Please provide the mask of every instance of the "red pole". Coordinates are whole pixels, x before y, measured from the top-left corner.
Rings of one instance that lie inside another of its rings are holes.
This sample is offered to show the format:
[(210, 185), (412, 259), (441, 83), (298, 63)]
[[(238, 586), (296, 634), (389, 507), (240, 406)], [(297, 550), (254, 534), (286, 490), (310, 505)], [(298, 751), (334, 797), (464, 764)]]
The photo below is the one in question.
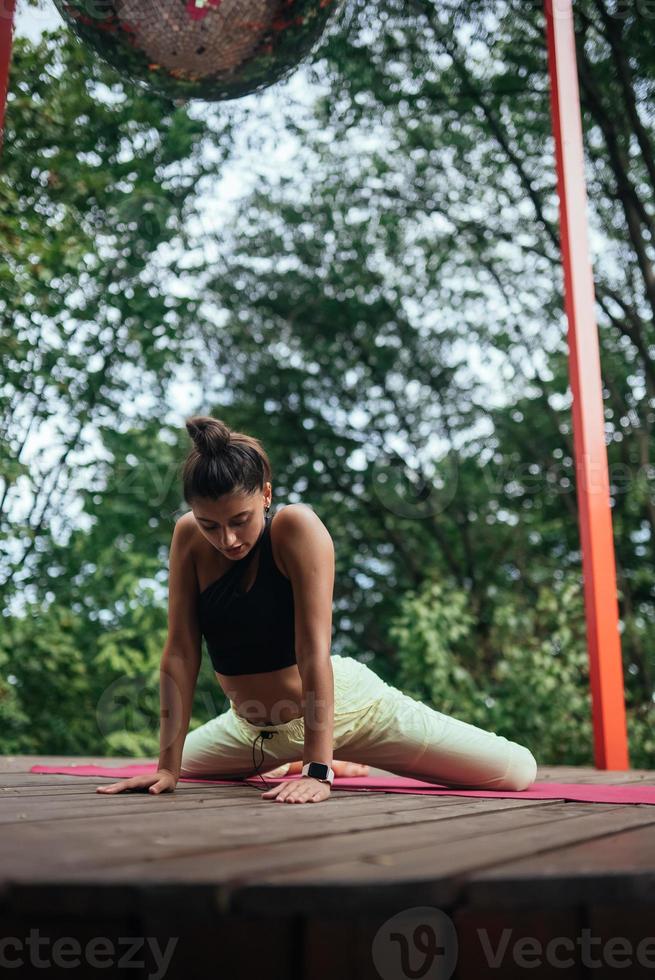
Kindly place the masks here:
[(629, 767), (622, 659), (619, 629), (615, 563), (609, 491), (607, 455), (605, 443), (601, 372), (593, 279), (588, 246), (587, 207), (582, 130), (572, 0), (545, 0), (553, 130), (555, 139), (566, 313), (568, 321), (569, 375), (573, 398), (573, 422), (577, 491), (583, 565), (584, 590), (593, 715), (595, 766), (600, 769), (624, 770)]
[(0, 0), (0, 149), (2, 148), (5, 114), (12, 47), (14, 24), (15, 6), (16, 0)]

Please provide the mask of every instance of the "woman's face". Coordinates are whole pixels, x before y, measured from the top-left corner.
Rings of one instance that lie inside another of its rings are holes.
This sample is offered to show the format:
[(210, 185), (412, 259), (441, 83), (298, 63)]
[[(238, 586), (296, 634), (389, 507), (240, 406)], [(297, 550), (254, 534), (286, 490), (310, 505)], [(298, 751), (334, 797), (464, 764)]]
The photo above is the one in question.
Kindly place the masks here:
[(234, 560), (243, 558), (257, 541), (262, 530), (264, 507), (270, 504), (269, 483), (264, 491), (251, 494), (239, 493), (227, 494), (215, 500), (208, 498), (195, 498), (191, 506), (197, 525), (204, 536), (214, 547), (227, 557)]

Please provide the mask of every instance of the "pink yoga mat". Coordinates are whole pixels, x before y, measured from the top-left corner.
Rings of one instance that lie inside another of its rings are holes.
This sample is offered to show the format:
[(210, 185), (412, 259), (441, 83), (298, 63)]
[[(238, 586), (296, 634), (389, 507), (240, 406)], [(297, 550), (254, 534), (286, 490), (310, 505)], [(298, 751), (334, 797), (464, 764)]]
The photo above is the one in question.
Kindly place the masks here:
[[(540, 799), (561, 799), (573, 801), (620, 804), (655, 804), (655, 785), (631, 784), (623, 785), (535, 782), (529, 789), (520, 792), (467, 789), (454, 789), (415, 779), (397, 776), (375, 777), (335, 777), (333, 789), (425, 795), (439, 795), (493, 798)], [(36, 765), (29, 770), (35, 773), (50, 773), (85, 776), (108, 777), (119, 779), (156, 771), (156, 763), (148, 764), (129, 764), (114, 768), (95, 765), (52, 766)], [(180, 778), (178, 782), (225, 785), (251, 785), (263, 788), (262, 780), (256, 776), (245, 780)], [(278, 778), (265, 776), (266, 782), (271, 784), (303, 777), (295, 775)]]

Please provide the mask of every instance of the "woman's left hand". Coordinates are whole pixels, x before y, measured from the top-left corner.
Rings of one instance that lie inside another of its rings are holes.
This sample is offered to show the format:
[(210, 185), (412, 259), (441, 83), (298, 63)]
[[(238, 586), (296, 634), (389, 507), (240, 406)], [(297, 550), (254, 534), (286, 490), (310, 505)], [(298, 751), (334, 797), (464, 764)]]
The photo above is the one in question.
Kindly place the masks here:
[(262, 794), (262, 799), (269, 801), (293, 803), (319, 802), (328, 798), (331, 790), (331, 785), (308, 776), (303, 776), (298, 779), (283, 782)]

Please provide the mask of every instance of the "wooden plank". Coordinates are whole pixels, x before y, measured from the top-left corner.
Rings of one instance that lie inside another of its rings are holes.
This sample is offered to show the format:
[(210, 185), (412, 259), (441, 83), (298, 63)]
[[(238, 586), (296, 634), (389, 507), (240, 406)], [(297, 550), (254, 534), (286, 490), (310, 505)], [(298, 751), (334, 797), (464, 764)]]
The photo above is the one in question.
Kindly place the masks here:
[[(115, 757), (93, 756), (42, 756), (24, 755), (20, 756), (0, 755), (0, 783), (2, 773), (18, 773), (29, 774), (33, 765), (65, 767), (92, 765), (101, 767), (114, 768), (130, 765), (156, 765), (156, 760), (151, 757)], [(369, 765), (369, 774), (372, 778), (377, 776), (384, 777), (392, 776), (393, 773)]]
[[(440, 905), (452, 903), (461, 891), (456, 875), (444, 865), (444, 856), (460, 850), (458, 864), (489, 861), (490, 847), (480, 828), (493, 816), (505, 833), (503, 839), (511, 855), (517, 841), (524, 854), (535, 849), (537, 829), (532, 820), (521, 838), (520, 830), (508, 824), (508, 816), (522, 816), (513, 812), (513, 800), (497, 801), (498, 811), (491, 815), (482, 808), (490, 801), (473, 801), (481, 819), (469, 816), (463, 806), (460, 817), (411, 826), (411, 840), (421, 868), (402, 869), (408, 839), (406, 828), (314, 838), (308, 848), (302, 847), (304, 837), (292, 814), (280, 814), (285, 825), (294, 825), (294, 839), (285, 843), (243, 847), (224, 846), (219, 852), (200, 851), (169, 859), (161, 849), (157, 858), (144, 861), (142, 853), (131, 845), (121, 863), (110, 855), (108, 864), (98, 872), (99, 853), (90, 855), (96, 866), (89, 867), (85, 854), (79, 854), (64, 867), (43, 865), (38, 874), (16, 875), (12, 891), (21, 890), (38, 898), (40, 888), (50, 883), (81, 889), (86, 881), (89, 903), (109, 879), (126, 886), (131, 883), (142, 894), (160, 885), (197, 890), (205, 884), (215, 884), (215, 903), (220, 912), (269, 916), (305, 914), (308, 908), (317, 911), (359, 912), (393, 908), (400, 903)], [(568, 804), (568, 819), (560, 818), (559, 824), (580, 823), (573, 810), (584, 812), (590, 805)], [(397, 867), (388, 867), (389, 833), (395, 836)], [(634, 819), (635, 808), (612, 808), (631, 812), (627, 815), (617, 813), (617, 818)], [(554, 816), (544, 814), (544, 833), (553, 826)], [(491, 835), (491, 853), (498, 846), (499, 832)], [(158, 839), (148, 838), (148, 846), (151, 853)], [(269, 869), (275, 869), (277, 881), (271, 884)], [(338, 873), (325, 881), (327, 867)], [(484, 843), (482, 850), (471, 847), (471, 842)], [(345, 856), (351, 858), (346, 865), (338, 860)], [(577, 836), (590, 832), (578, 827)], [(611, 817), (608, 808), (604, 807), (606, 821)], [(380, 854), (388, 860), (379, 863)]]
[(164, 948), (169, 937), (178, 936), (175, 958), (165, 976), (165, 980), (185, 980), (217, 976), (229, 980), (251, 980), (255, 977), (265, 976), (267, 980), (290, 980), (301, 977), (299, 968), (302, 956), (302, 925), (301, 920), (282, 916), (263, 918), (227, 915), (218, 911), (210, 890), (192, 892), (188, 887), (183, 892), (176, 886), (171, 888), (162, 887), (142, 892), (141, 927), (145, 935), (155, 937)]
[[(547, 980), (580, 980), (587, 975), (575, 961), (569, 966), (557, 958), (557, 950), (547, 950), (547, 943), (558, 937), (576, 937), (582, 925), (577, 909), (544, 911), (534, 908), (501, 915), (494, 909), (477, 912), (475, 916), (457, 911), (411, 904), (389, 915), (353, 915), (349, 918), (321, 915), (308, 917), (305, 929), (305, 956), (302, 976), (316, 980), (377, 980), (383, 977), (401, 980), (411, 975), (458, 980), (523, 980), (532, 974)], [(426, 924), (437, 940), (434, 947), (430, 945), (417, 947), (415, 929)], [(535, 955), (529, 956), (528, 948), (534, 949), (538, 943), (541, 947), (538, 955), (541, 962), (538, 971), (525, 964), (535, 961)], [(412, 973), (407, 972), (400, 953), (403, 944), (406, 948)], [(451, 929), (441, 924), (444, 917)]]
[[(250, 789), (227, 792), (223, 787), (218, 793), (210, 793), (205, 789), (161, 794), (154, 798), (148, 791), (106, 795), (97, 794), (94, 787), (87, 786), (84, 793), (75, 794), (72, 803), (70, 795), (27, 797), (22, 794), (4, 799), (0, 815), (0, 824), (8, 834), (11, 824), (76, 818), (85, 815), (92, 819), (112, 813), (121, 816), (130, 813), (152, 813), (152, 807), (156, 805), (158, 814), (167, 811), (177, 812), (205, 808), (221, 809), (236, 806), (252, 808), (253, 803), (260, 802)], [(367, 794), (364, 801), (362, 794), (354, 792), (335, 795), (323, 804), (332, 810), (338, 806), (340, 816), (351, 813), (375, 814), (379, 809), (386, 814), (397, 812), (413, 813), (438, 806), (456, 805), (457, 797), (414, 797), (409, 802), (405, 796), (384, 793)]]
[[(74, 783), (39, 783), (38, 778), (26, 785), (8, 786), (0, 786), (0, 801), (6, 798), (57, 798), (87, 796), (91, 795), (96, 798), (95, 787), (103, 784), (101, 780), (91, 777), (76, 777)], [(263, 791), (248, 784), (237, 786), (230, 786), (190, 784), (178, 784), (173, 794), (162, 794), (167, 797), (208, 796), (227, 800), (231, 799), (258, 802)], [(354, 797), (372, 799), (384, 797), (388, 799), (398, 794), (387, 794), (382, 792), (362, 794), (357, 791), (343, 790), (332, 794), (329, 802), (335, 804)], [(144, 796), (151, 798), (145, 791), (106, 795), (100, 798), (140, 799)], [(409, 796), (403, 794), (403, 798), (408, 800), (423, 799), (453, 799), (453, 797), (429, 797), (419, 794)]]
[[(247, 909), (260, 902), (252, 888), (261, 887), (268, 903), (272, 887), (279, 887), (295, 901), (309, 883), (338, 902), (345, 889), (354, 884), (355, 902), (366, 901), (365, 889), (373, 883), (394, 887), (423, 883), (426, 894), (462, 893), (464, 881), (483, 867), (522, 858), (538, 850), (550, 852), (572, 843), (637, 826), (652, 827), (655, 817), (654, 808), (459, 797), (415, 797), (392, 794), (339, 793), (318, 807), (297, 807), (261, 802), (260, 788), (242, 787), (194, 786), (156, 797), (136, 793), (105, 798), (89, 790), (97, 784), (95, 777), (71, 777), (84, 783), (89, 798), (69, 797), (60, 810), (47, 811), (47, 807), (60, 806), (61, 799), (30, 797), (29, 806), (46, 807), (42, 819), (13, 824), (11, 838), (1, 843), (5, 873), (19, 883), (46, 883), (123, 882), (137, 886), (144, 881), (218, 884), (222, 908)], [(245, 793), (244, 801), (232, 807), (219, 794)], [(68, 787), (43, 787), (46, 793), (70, 792)], [(19, 846), (31, 857), (29, 866), (18, 854)], [(175, 825), (171, 826), (170, 809), (177, 809)], [(312, 842), (305, 851), (299, 849), (299, 841)], [(39, 827), (48, 818), (47, 837)], [(91, 813), (101, 800), (104, 812)], [(184, 792), (204, 794), (184, 799)], [(326, 864), (335, 874), (326, 879)], [(34, 785), (20, 791), (33, 794)]]
[(38, 773), (9, 772), (1, 774), (0, 781), (1, 788), (26, 787), (34, 787), (60, 786), (62, 785), (74, 787), (82, 784), (83, 779), (96, 778), (94, 777), (87, 777), (73, 776), (66, 774)]
[(156, 761), (151, 757), (84, 756), (64, 755), (28, 755), (0, 755), (0, 773), (11, 772), (19, 772), (28, 773), (33, 765), (50, 765), (61, 766), (84, 765), (100, 765), (116, 767), (126, 764), (138, 764), (145, 765)]
[[(139, 867), (138, 876), (147, 868), (153, 873), (163, 860), (199, 858), (200, 864), (212, 853), (230, 860), (238, 870), (242, 856), (260, 849), (264, 841), (269, 851), (287, 843), (292, 854), (298, 856), (298, 837), (312, 839), (312, 847), (324, 844), (326, 840), (343, 838), (349, 849), (356, 851), (366, 832), (376, 834), (375, 841), (403, 850), (407, 843), (407, 825), (411, 826), (414, 835), (421, 826), (432, 827), (435, 822), (456, 823), (458, 815), (465, 816), (468, 824), (494, 818), (494, 811), (552, 809), (545, 800), (539, 808), (525, 807), (517, 800), (459, 799), (450, 805), (426, 805), (418, 811), (405, 809), (403, 797), (396, 801), (387, 797), (371, 805), (358, 794), (349, 807), (329, 800), (319, 806), (278, 804), (272, 801), (248, 808), (221, 809), (219, 821), (216, 810), (196, 809), (180, 814), (174, 822), (170, 819), (165, 797), (150, 797), (150, 806), (141, 816), (112, 812), (89, 819), (85, 816), (57, 820), (44, 831), (41, 823), (14, 824), (11, 835), (0, 837), (0, 865), (6, 874), (19, 875), (22, 880), (51, 868), (53, 873), (72, 872), (89, 862), (108, 873), (124, 864), (128, 870)], [(383, 814), (382, 829), (377, 829), (379, 812)], [(377, 827), (370, 832), (366, 821)], [(354, 822), (359, 829), (353, 834)]]
[[(20, 833), (14, 834), (14, 849), (1, 839), (0, 865), (13, 891), (20, 887), (37, 895), (41, 888), (60, 885), (65, 893), (72, 887), (88, 883), (87, 899), (92, 906), (96, 895), (104, 890), (97, 886), (112, 881), (142, 890), (147, 884), (170, 883), (199, 887), (204, 883), (231, 882), (247, 873), (256, 875), (268, 866), (283, 867), (303, 866), (309, 849), (300, 846), (312, 833), (311, 851), (319, 845), (330, 861), (341, 854), (346, 843), (352, 848), (357, 834), (352, 833), (353, 819), (346, 820), (347, 833), (325, 838), (325, 818), (308, 821), (311, 808), (306, 811), (304, 820), (299, 809), (277, 804), (277, 810), (265, 816), (264, 843), (261, 830), (243, 846), (232, 844), (233, 835), (224, 832), (224, 821), (218, 825), (212, 814), (202, 814), (203, 822), (211, 831), (209, 838), (199, 832), (198, 821), (176, 821), (177, 840), (184, 840), (185, 848), (176, 860), (169, 855), (176, 850), (176, 839), (165, 836), (171, 821), (165, 814), (163, 825), (154, 813), (142, 828), (131, 818), (121, 824), (117, 821), (104, 822), (100, 833), (85, 820), (68, 821), (68, 834), (63, 837), (58, 826), (47, 836), (32, 826), (19, 827)], [(469, 827), (475, 813), (488, 818), (488, 801), (474, 801), (465, 809), (460, 802), (447, 810), (467, 814)], [(226, 891), (218, 893), (222, 909), (229, 912), (229, 884)], [(515, 800), (503, 800), (496, 803), (495, 808), (509, 810), (518, 807)], [(434, 822), (446, 813), (442, 807), (425, 811)], [(18, 847), (31, 857), (29, 863), (21, 859)], [(416, 815), (408, 824), (416, 833)], [(270, 843), (272, 834), (277, 836), (281, 843)], [(402, 832), (402, 841), (406, 842), (407, 832)], [(233, 818), (234, 830), (240, 821)]]
[(8, 975), (12, 973), (28, 980), (46, 976), (68, 975), (92, 977), (98, 974), (121, 978), (135, 976), (135, 965), (140, 958), (146, 969), (141, 975), (157, 976), (157, 957), (152, 945), (147, 942), (137, 919), (131, 917), (119, 906), (100, 918), (85, 913), (84, 917), (66, 917), (55, 914), (55, 907), (48, 913), (38, 917), (0, 912), (0, 937), (12, 940), (3, 949), (3, 960), (12, 965), (4, 967)]
[(536, 781), (541, 782), (553, 781), (558, 782), (592, 784), (620, 784), (642, 782), (649, 784), (655, 784), (655, 771), (643, 769), (619, 770), (597, 770), (592, 768), (571, 766), (543, 767), (539, 766)]
[[(599, 770), (589, 766), (538, 766), (537, 782), (553, 781), (562, 782), (599, 783), (617, 784), (636, 782), (643, 782), (655, 784), (655, 770), (641, 769), (617, 770)], [(135, 764), (153, 764), (157, 761), (151, 757), (54, 756), (16, 755), (0, 755), (0, 773), (9, 772), (19, 772), (28, 773), (32, 765), (94, 765), (112, 767)], [(372, 775), (378, 774), (391, 775), (384, 770), (371, 767), (370, 771)]]
[[(101, 785), (119, 781), (122, 777), (113, 776), (79, 775), (52, 773), (7, 772), (0, 774), (0, 787), (28, 786), (69, 785)], [(176, 789), (194, 788), (205, 789), (237, 789), (242, 787), (256, 789), (251, 784), (244, 781), (237, 783), (216, 783), (196, 781), (192, 782), (178, 782)]]
[(206, 790), (178, 791), (154, 795), (145, 790), (114, 794), (96, 794), (94, 784), (77, 793), (63, 792), (55, 793), (50, 787), (48, 792), (40, 793), (20, 791), (2, 797), (3, 806), (0, 812), (0, 824), (11, 823), (18, 819), (15, 814), (24, 813), (23, 819), (34, 821), (45, 820), (55, 816), (59, 819), (76, 818), (84, 814), (90, 819), (107, 815), (112, 812), (121, 813), (121, 808), (133, 813), (147, 810), (153, 807), (172, 809), (191, 809), (204, 806), (225, 807), (245, 807), (250, 809), (256, 800), (251, 790), (235, 788), (228, 794), (224, 788), (215, 793), (208, 794)]
[[(288, 980), (293, 974), (289, 969), (301, 957), (300, 930), (293, 920), (262, 921), (219, 915), (210, 890), (165, 889), (145, 895), (111, 886), (97, 890), (91, 909), (83, 892), (56, 886), (49, 891), (41, 890), (39, 902), (33, 893), (12, 895), (12, 913), (0, 913), (0, 937), (15, 937), (21, 942), (33, 935), (45, 941), (40, 948), (44, 966), (31, 971), (29, 960), (18, 970), (21, 977), (43, 977), (51, 947), (57, 940), (72, 939), (80, 943), (83, 951), (88, 943), (100, 937), (106, 937), (110, 950), (102, 957), (108, 964), (104, 973), (112, 977), (157, 976), (172, 980), (216, 974), (235, 980), (248, 980), (259, 973), (265, 960), (267, 977)], [(95, 976), (99, 969), (83, 954), (76, 975)], [(15, 957), (14, 947), (5, 951), (9, 960)]]
[(301, 908), (309, 902), (316, 902), (322, 908), (334, 903), (335, 907), (367, 902), (370, 893), (384, 890), (397, 901), (413, 901), (419, 893), (426, 903), (450, 904), (466, 895), (466, 876), (487, 866), (543, 851), (555, 850), (567, 844), (586, 840), (640, 825), (655, 828), (653, 807), (602, 807), (602, 812), (593, 804), (564, 804), (570, 812), (569, 817), (556, 818), (542, 809), (513, 814), (490, 813), (476, 828), (464, 816), (455, 822), (455, 829), (439, 823), (430, 839), (430, 828), (415, 827), (411, 837), (411, 847), (397, 848), (393, 835), (375, 841), (375, 834), (361, 834), (360, 854), (350, 854), (348, 848), (342, 848), (339, 861), (336, 851), (322, 851), (320, 845), (313, 847), (304, 867), (275, 867), (275, 856), (271, 860), (272, 869), (263, 873), (242, 875), (239, 889), (230, 896), (233, 908), (245, 912), (260, 911), (275, 900), (289, 909)]
[[(77, 779), (74, 783), (59, 784), (43, 783), (5, 787), (0, 787), (1, 799), (20, 799), (54, 800), (70, 798), (71, 806), (82, 797), (95, 801), (101, 800), (148, 801), (154, 798), (145, 790), (100, 795), (95, 792), (97, 786), (104, 785), (97, 778), (86, 777)], [(178, 784), (173, 792), (158, 794), (157, 799), (214, 799), (224, 801), (241, 801), (253, 804), (262, 802), (263, 788), (246, 784), (235, 786), (203, 786), (195, 784)], [(343, 789), (333, 793), (325, 803), (331, 807), (341, 805), (349, 800), (360, 800), (366, 809), (369, 801), (377, 800), (396, 801), (399, 806), (410, 808), (422, 800), (427, 806), (444, 805), (458, 801), (459, 796), (436, 796), (421, 794), (390, 794), (383, 791), (362, 793), (356, 790)], [(543, 801), (526, 799), (521, 801), (525, 806)]]
[(310, 915), (305, 926), (303, 949), (303, 977), (310, 977), (314, 980), (355, 980), (355, 976), (361, 976), (361, 965), (355, 962), (357, 943), (358, 922), (355, 916), (334, 918)]
[(494, 906), (475, 909), (457, 909), (451, 915), (457, 934), (457, 980), (525, 980), (529, 976), (536, 976), (541, 980), (582, 980), (589, 975), (581, 961), (578, 940), (584, 926), (584, 919), (580, 910), (574, 907), (559, 910), (536, 907), (537, 898), (533, 894), (533, 901), (528, 907), (503, 910)]
[(2, 911), (0, 915), (7, 913), (28, 919), (32, 916), (47, 917), (53, 914), (53, 910), (60, 916), (72, 919), (83, 919), (87, 917), (111, 917), (118, 913), (134, 918), (139, 915), (141, 906), (139, 893), (137, 889), (119, 882), (108, 883), (101, 888), (97, 888), (91, 897), (88, 888), (77, 888), (74, 883), (68, 884), (61, 881), (39, 883), (37, 888), (23, 888), (9, 883), (5, 885), (0, 906)]
[[(70, 799), (72, 807), (80, 797), (91, 797), (95, 799), (109, 799), (138, 800), (144, 797), (148, 799), (153, 798), (145, 791), (131, 791), (126, 793), (102, 795), (96, 794), (94, 789), (102, 783), (92, 780), (79, 780), (72, 784), (55, 785), (51, 784), (8, 787), (0, 788), (0, 800), (21, 799), (39, 801), (63, 799)], [(210, 793), (207, 788), (178, 786), (174, 793), (159, 794), (167, 798), (186, 798), (211, 796), (213, 798), (229, 801), (230, 799), (251, 802), (257, 797), (248, 786), (236, 787), (217, 787)]]
[[(60, 785), (66, 785), (73, 788), (77, 785), (100, 785), (118, 781), (120, 777), (106, 776), (81, 776), (65, 774), (18, 772), (5, 772), (0, 774), (0, 793), (7, 788)], [(594, 776), (579, 778), (574, 774), (565, 779), (559, 772), (556, 779), (538, 779), (544, 782), (578, 782), (585, 785), (598, 784), (622, 785), (629, 784), (638, 784), (655, 785), (655, 774), (649, 772), (648, 779), (645, 775), (618, 773), (611, 779), (601, 779)], [(239, 785), (195, 782), (178, 782), (175, 792), (193, 789), (210, 791), (239, 789)], [(265, 788), (263, 784), (252, 784), (243, 782), (243, 787), (254, 793)], [(335, 797), (349, 791), (340, 789), (333, 792)]]
[(649, 769), (603, 770), (582, 768), (574, 766), (558, 766), (555, 768), (544, 771), (540, 769), (537, 775), (537, 782), (544, 783), (581, 783), (585, 785), (596, 785), (619, 786), (631, 783), (644, 783), (648, 785), (655, 785), (655, 772)]
[[(154, 797), (148, 793), (130, 794), (126, 797), (116, 795), (108, 797), (93, 793), (76, 797), (72, 806), (69, 797), (56, 799), (18, 799), (5, 800), (0, 811), (0, 826), (5, 834), (12, 834), (14, 824), (53, 822), (84, 816), (91, 820), (102, 813), (103, 817), (113, 812), (118, 816), (133, 815), (145, 815), (152, 812), (150, 801)], [(250, 798), (237, 800), (216, 798), (208, 798), (192, 795), (185, 798), (174, 794), (166, 794), (157, 799), (157, 814), (167, 812), (178, 815), (189, 811), (207, 809), (219, 811), (234, 807), (250, 810), (252, 802)], [(98, 805), (98, 799), (103, 801)]]
[[(394, 910), (424, 904), (449, 909), (472, 896), (470, 889), (495, 872), (525, 865), (523, 898), (507, 911), (492, 892), (492, 909), (479, 900), (451, 912), (461, 938), (458, 971), (453, 980), (481, 980), (502, 975), (473, 957), (475, 930), (483, 926), (500, 939), (504, 925), (538, 936), (579, 934), (581, 924), (574, 909), (534, 907), (534, 881), (526, 867), (541, 860), (571, 869), (571, 882), (589, 883), (599, 867), (592, 848), (609, 842), (616, 846), (600, 893), (621, 903), (635, 897), (652, 904), (655, 894), (644, 886), (643, 854), (651, 861), (655, 839), (654, 807), (546, 801), (339, 792), (319, 807), (261, 804), (261, 788), (178, 783), (175, 793), (152, 797), (145, 793), (102, 797), (94, 791), (101, 777), (45, 777), (13, 768), (0, 777), (28, 777), (28, 784), (6, 785), (1, 797), (16, 822), (5, 825), (0, 845), (0, 867), (7, 870), (2, 906), (13, 910), (14, 923), (46, 922), (55, 907), (73, 936), (85, 915), (92, 923), (130, 912), (121, 935), (130, 935), (129, 924), (138, 921), (141, 935), (180, 940), (166, 977), (205, 975), (213, 957), (232, 980), (266, 969), (267, 976), (313, 980), (380, 980), (371, 953), (376, 932)], [(559, 782), (653, 782), (653, 771), (601, 773), (579, 767), (558, 767), (547, 774)], [(609, 932), (613, 913), (623, 906), (610, 904), (591, 908), (599, 925)], [(558, 894), (571, 903), (573, 893), (554, 876)], [(553, 977), (579, 977), (577, 963), (571, 973), (558, 966)], [(502, 980), (513, 980), (512, 964), (503, 962)], [(618, 879), (624, 883), (624, 891), (611, 891)]]
[(655, 933), (652, 901), (646, 905), (603, 901), (597, 898), (586, 911), (587, 925), (593, 938), (597, 940), (591, 948), (590, 971), (601, 980), (613, 980), (621, 972), (632, 980), (651, 980), (655, 973)]
[[(488, 905), (492, 894), (494, 902), (510, 907), (526, 901), (536, 887), (543, 903), (553, 904), (566, 900), (591, 903), (600, 896), (613, 897), (617, 903), (631, 900), (655, 903), (655, 827), (648, 825), (613, 832), (609, 825), (605, 834), (590, 840), (565, 844), (554, 850), (504, 862), (470, 876), (467, 882), (467, 899), (471, 905)], [(639, 805), (635, 810), (646, 811), (648, 807)]]
[[(64, 793), (71, 795), (82, 795), (95, 794), (96, 786), (107, 785), (120, 780), (114, 777), (109, 778), (87, 776), (83, 777), (54, 774), (26, 774), (16, 773), (0, 775), (0, 799), (9, 795), (46, 795)], [(169, 797), (187, 794), (214, 795), (222, 794), (226, 798), (240, 799), (258, 801), (266, 788), (262, 785), (255, 785), (245, 782), (233, 785), (214, 783), (199, 783), (178, 783), (173, 793), (162, 794)], [(382, 790), (364, 794), (358, 791), (343, 789), (333, 793), (331, 799), (336, 802), (344, 798), (355, 796), (378, 797), (395, 795), (386, 793)], [(124, 798), (147, 795), (147, 790), (117, 794)], [(421, 798), (423, 794), (415, 794), (412, 798)], [(110, 794), (102, 799), (113, 798), (114, 794)]]
[[(44, 914), (36, 917), (0, 916), (0, 935), (15, 940), (3, 949), (3, 957), (14, 966), (22, 979), (35, 980), (45, 973), (63, 976), (65, 972), (91, 977), (102, 970), (113, 978), (141, 976), (181, 980), (210, 975), (214, 972), (231, 980), (248, 980), (261, 972), (263, 958), (267, 979), (285, 980), (299, 975), (294, 966), (301, 956), (300, 930), (293, 920), (266, 921), (216, 916), (210, 903), (204, 905), (204, 917), (193, 906), (194, 920), (177, 892), (177, 913), (164, 917), (156, 906), (133, 917), (120, 916), (120, 908), (113, 914), (97, 918), (87, 915), (82, 918)], [(30, 940), (39, 942), (38, 948), (27, 946)]]
[[(387, 913), (368, 913), (361, 909), (357, 913), (347, 916), (308, 915), (304, 930), (302, 977), (311, 980), (377, 980), (384, 978), (406, 980), (408, 975), (389, 955), (391, 949), (398, 949), (398, 942), (389, 941), (387, 924), (390, 918)], [(449, 977), (450, 973), (433, 970), (422, 974), (417, 970), (414, 976), (439, 977)], [(418, 962), (424, 964), (424, 958), (420, 957)], [(397, 926), (393, 925), (391, 929), (396, 930)]]
[[(310, 918), (306, 930), (306, 977), (328, 980), (341, 975), (378, 980), (382, 976), (404, 978), (408, 975), (400, 955), (402, 937), (415, 975), (437, 977), (455, 976), (458, 980), (524, 980), (528, 970), (522, 964), (521, 940), (533, 938), (545, 945), (552, 937), (574, 935), (578, 922), (574, 909), (568, 914), (530, 909), (502, 918), (493, 909), (475, 919), (449, 909), (418, 905), (414, 902), (387, 915), (374, 917), (345, 919)], [(546, 957), (538, 974), (539, 978), (563, 977), (574, 980), (582, 977), (577, 963), (567, 970), (550, 965)], [(415, 930), (426, 923), (437, 940), (434, 951), (424, 946), (417, 948)], [(510, 941), (506, 949), (502, 945), (508, 934)], [(452, 928), (443, 927), (443, 918)]]

